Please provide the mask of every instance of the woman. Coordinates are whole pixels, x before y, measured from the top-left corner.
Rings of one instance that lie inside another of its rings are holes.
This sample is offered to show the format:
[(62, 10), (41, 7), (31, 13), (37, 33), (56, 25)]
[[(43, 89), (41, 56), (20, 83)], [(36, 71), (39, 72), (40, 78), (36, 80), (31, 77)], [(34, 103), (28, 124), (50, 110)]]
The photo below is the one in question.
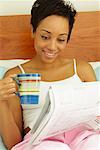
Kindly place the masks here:
[[(83, 61), (76, 61), (75, 59), (71, 59), (63, 58), (61, 55), (65, 50), (67, 48), (67, 44), (70, 38), (71, 33), (75, 19), (76, 11), (71, 3), (60, 0), (37, 0), (34, 4), (31, 11), (31, 22), (33, 30), (34, 43), (34, 47), (36, 51), (36, 55), (30, 61), (7, 72), (4, 79), (1, 82), (1, 88), (3, 83), (5, 87), (3, 91), (3, 88), (0, 94), (1, 99), (0, 101), (1, 105), (0, 118), (2, 118), (0, 122), (0, 134), (8, 150), (9, 149), (26, 149), (32, 150), (30, 149), (36, 150), (40, 149), (42, 150), (49, 149), (53, 149), (57, 150), (62, 149), (62, 150), (67, 149), (79, 150), (81, 146), (80, 144), (82, 140), (87, 138), (90, 136), (97, 136), (96, 132), (89, 131), (86, 127), (81, 126), (57, 136), (51, 138), (43, 142), (39, 145), (35, 147), (31, 145), (27, 148), (27, 144), (30, 138), (30, 132), (26, 135), (24, 140), (21, 144), (19, 142), (23, 139), (22, 116), (20, 103), (18, 97), (13, 93), (17, 91), (16, 83), (12, 80), (12, 75), (24, 72), (27, 73), (34, 73), (39, 72), (42, 76), (42, 81), (44, 81), (44, 84), (48, 82), (48, 89), (51, 84), (55, 84), (58, 82), (64, 82), (72, 84), (83, 82), (95, 81), (96, 79), (94, 72), (91, 66), (87, 63)], [(26, 134), (31, 128), (31, 122), (30, 125), (27, 119), (29, 116), (24, 119), (24, 130)], [(36, 115), (35, 110), (33, 116), (35, 120)], [(12, 148), (17, 142), (19, 144)], [(39, 111), (42, 110), (40, 106)], [(23, 107), (23, 109), (23, 114), (25, 111)], [(96, 145), (94, 142), (94, 147)], [(89, 147), (86, 148), (89, 149)], [(52, 72), (52, 77), (51, 75)]]

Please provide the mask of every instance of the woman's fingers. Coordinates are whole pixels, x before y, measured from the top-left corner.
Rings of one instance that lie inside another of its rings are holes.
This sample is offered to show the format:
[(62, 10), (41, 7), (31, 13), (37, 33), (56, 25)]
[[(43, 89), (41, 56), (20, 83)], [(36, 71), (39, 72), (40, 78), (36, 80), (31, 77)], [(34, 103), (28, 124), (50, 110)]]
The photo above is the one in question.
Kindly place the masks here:
[(12, 77), (16, 76), (14, 75), (16, 74), (12, 75), (11, 75), (1, 80), (0, 81), (0, 100), (3, 100), (7, 98), (15, 95), (15, 92), (17, 92), (17, 86), (15, 82)]

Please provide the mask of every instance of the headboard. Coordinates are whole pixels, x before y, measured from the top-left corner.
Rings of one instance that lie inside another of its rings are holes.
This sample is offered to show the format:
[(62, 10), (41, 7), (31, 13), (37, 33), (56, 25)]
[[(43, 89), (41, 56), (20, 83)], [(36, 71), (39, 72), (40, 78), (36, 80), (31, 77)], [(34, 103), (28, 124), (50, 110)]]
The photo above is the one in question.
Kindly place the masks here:
[[(32, 57), (35, 53), (33, 45), (34, 44), (33, 42), (31, 30), (30, 19), (30, 15), (16, 15), (14, 16), (0, 16), (0, 59), (18, 59), (16, 58), (23, 59), (28, 59)], [(79, 12), (77, 15), (76, 20), (72, 34), (70, 42), (67, 44), (65, 52), (63, 55), (65, 57), (73, 57), (81, 59), (88, 61), (100, 61), (100, 23), (99, 16), (100, 18), (100, 11), (95, 11), (97, 12)]]

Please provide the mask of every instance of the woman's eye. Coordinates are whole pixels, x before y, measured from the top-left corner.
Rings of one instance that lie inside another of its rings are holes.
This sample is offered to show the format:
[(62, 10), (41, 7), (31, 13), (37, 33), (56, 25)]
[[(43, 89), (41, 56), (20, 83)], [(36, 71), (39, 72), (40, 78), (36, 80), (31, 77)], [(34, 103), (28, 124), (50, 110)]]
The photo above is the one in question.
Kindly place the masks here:
[(41, 35), (43, 36), (41, 36), (43, 40), (46, 40), (50, 38), (47, 36)]
[(59, 42), (65, 42), (67, 40), (63, 39), (58, 39)]

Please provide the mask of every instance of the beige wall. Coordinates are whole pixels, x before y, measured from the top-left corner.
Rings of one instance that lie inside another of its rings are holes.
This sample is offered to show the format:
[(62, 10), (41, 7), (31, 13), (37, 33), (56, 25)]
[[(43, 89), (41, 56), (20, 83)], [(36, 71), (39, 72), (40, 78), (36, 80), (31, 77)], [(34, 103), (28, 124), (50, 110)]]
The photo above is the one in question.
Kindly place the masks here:
[[(33, 3), (36, 0), (0, 0), (0, 16), (10, 15), (25, 14), (30, 14), (31, 7)], [(79, 12), (86, 11), (97, 11), (99, 10), (100, 12), (100, 0), (70, 0), (74, 5), (78, 12), (79, 10)]]

